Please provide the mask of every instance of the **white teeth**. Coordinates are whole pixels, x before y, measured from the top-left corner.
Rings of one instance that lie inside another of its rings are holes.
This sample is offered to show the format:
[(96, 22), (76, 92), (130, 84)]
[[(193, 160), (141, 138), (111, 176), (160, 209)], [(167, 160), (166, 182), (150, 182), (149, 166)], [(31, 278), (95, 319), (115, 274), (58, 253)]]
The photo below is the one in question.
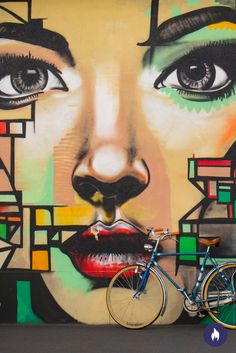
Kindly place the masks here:
[(128, 255), (127, 263), (128, 262), (130, 262), (134, 260), (134, 257), (130, 255)]
[(105, 263), (109, 262), (109, 254), (101, 254), (101, 263), (103, 264), (107, 264)]
[(123, 262), (123, 257), (119, 255), (114, 256), (116, 257), (116, 261), (118, 264), (122, 264)]
[(102, 253), (100, 254), (90, 254), (89, 253), (88, 258), (92, 260), (92, 261), (99, 262), (102, 264), (109, 264), (114, 263), (118, 264), (127, 263), (134, 263), (140, 256), (133, 254), (118, 254), (106, 253)]

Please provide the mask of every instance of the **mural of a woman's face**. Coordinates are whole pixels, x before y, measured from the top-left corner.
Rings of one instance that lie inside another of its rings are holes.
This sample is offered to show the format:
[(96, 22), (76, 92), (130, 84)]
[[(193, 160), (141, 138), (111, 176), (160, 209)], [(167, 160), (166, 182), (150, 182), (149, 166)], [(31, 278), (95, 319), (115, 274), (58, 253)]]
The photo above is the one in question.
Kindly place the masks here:
[[(234, 88), (236, 76), (234, 61), (235, 57), (235, 26), (232, 22), (230, 2), (222, 1), (161, 0), (157, 19), (160, 30), (152, 31), (149, 42), (144, 45), (136, 45), (146, 41), (150, 33), (151, 12), (150, 1), (120, 1), (116, 0), (90, 1), (47, 1), (33, 1), (32, 18), (43, 18), (44, 28), (62, 35), (68, 43), (69, 50), (63, 39), (50, 39), (48, 43), (37, 41), (30, 43), (10, 39), (0, 42), (0, 56), (8, 55), (12, 64), (28, 66), (26, 73), (16, 74), (7, 83), (8, 91), (4, 93), (12, 96), (8, 108), (18, 107), (23, 91), (29, 102), (35, 100), (35, 121), (27, 123), (26, 138), (16, 140), (15, 165), (16, 188), (23, 191), (23, 205), (54, 205), (54, 221), (62, 238), (60, 244), (50, 248), (50, 263), (52, 272), (43, 274), (43, 278), (49, 290), (61, 307), (74, 318), (83, 322), (109, 322), (104, 299), (105, 288), (110, 277), (122, 266), (146, 257), (143, 251), (143, 233), (137, 230), (150, 226), (177, 229), (179, 219), (203, 197), (187, 180), (187, 160), (194, 154), (198, 157), (222, 157), (233, 143), (236, 124), (235, 111), (236, 105)], [(173, 296), (166, 322), (175, 321), (181, 310), (178, 298)], [(185, 14), (182, 28), (165, 21)], [(191, 21), (194, 10), (200, 10), (202, 20)], [(162, 247), (169, 249), (176, 247), (174, 242), (166, 242)], [(174, 272), (174, 263), (168, 260), (165, 265)], [(225, 6), (226, 14), (213, 7)], [(24, 88), (19, 87), (22, 76)]]

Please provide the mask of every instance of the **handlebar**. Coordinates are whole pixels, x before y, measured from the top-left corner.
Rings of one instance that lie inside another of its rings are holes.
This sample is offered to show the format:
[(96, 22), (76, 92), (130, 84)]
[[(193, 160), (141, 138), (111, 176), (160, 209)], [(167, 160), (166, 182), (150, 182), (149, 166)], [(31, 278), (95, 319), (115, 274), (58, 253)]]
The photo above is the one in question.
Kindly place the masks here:
[(181, 235), (180, 234), (179, 232), (171, 232), (170, 235), (177, 236)]
[(156, 232), (163, 232), (164, 230), (164, 228), (156, 228), (158, 229), (153, 229), (155, 233)]
[(159, 233), (161, 234), (159, 235), (164, 234), (162, 235), (167, 234), (171, 236), (175, 236), (180, 235), (180, 233), (176, 231), (173, 231), (175, 232), (169, 230), (169, 229), (160, 228), (156, 228), (156, 229), (152, 227), (151, 228), (147, 228), (147, 232), (150, 233), (153, 231), (155, 233)]
[[(148, 233), (148, 236), (150, 240), (163, 240), (169, 238), (170, 240), (172, 236), (176, 236), (180, 235), (180, 233), (175, 231), (176, 232), (169, 231), (169, 229), (164, 230), (163, 228), (153, 229), (155, 228), (149, 228), (147, 229)], [(171, 239), (176, 241), (179, 242), (176, 239)]]

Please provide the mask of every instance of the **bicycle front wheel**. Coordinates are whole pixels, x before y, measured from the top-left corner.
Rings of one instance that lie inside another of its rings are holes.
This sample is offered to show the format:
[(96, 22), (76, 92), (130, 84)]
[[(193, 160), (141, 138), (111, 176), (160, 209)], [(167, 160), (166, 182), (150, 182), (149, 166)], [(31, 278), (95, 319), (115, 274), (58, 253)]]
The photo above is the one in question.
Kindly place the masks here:
[[(226, 264), (220, 267), (220, 269), (216, 270), (210, 275), (205, 284), (203, 290), (203, 299), (206, 300), (205, 306), (213, 320), (217, 322), (227, 328), (236, 329), (236, 298), (235, 294), (236, 288), (236, 263), (232, 263), (230, 264)], [(223, 275), (225, 279), (222, 278), (222, 274)]]
[(158, 317), (164, 304), (164, 295), (163, 286), (158, 277), (151, 270), (149, 273), (149, 277), (144, 290), (140, 295), (134, 297), (146, 267), (139, 265), (131, 265), (120, 270), (112, 279), (107, 290), (106, 300), (108, 309), (111, 316), (117, 323), (126, 328), (133, 329), (141, 329), (153, 323)]

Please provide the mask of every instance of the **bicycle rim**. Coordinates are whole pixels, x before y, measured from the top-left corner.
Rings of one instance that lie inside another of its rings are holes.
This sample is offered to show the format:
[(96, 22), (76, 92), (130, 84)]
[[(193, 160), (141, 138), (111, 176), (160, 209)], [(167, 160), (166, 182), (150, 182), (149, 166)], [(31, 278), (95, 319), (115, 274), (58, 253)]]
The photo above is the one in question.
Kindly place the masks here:
[[(203, 291), (203, 300), (212, 300), (207, 303), (205, 307), (209, 310), (209, 314), (213, 319), (215, 321), (227, 328), (236, 329), (236, 302), (235, 297), (232, 290), (232, 285), (234, 288), (234, 292), (236, 289), (236, 264), (229, 264), (221, 267), (221, 272), (226, 276), (228, 280), (228, 284), (225, 283), (220, 276), (216, 270), (210, 276), (206, 282)], [(216, 313), (212, 312), (216, 310)]]
[(148, 280), (145, 289), (138, 298), (134, 298), (133, 296), (136, 291), (141, 279), (142, 274), (145, 270), (145, 266), (135, 265), (128, 266), (119, 271), (112, 279), (107, 290), (106, 300), (108, 309), (111, 316), (118, 324), (126, 328), (135, 329), (141, 329), (153, 323), (159, 317), (164, 301), (164, 294), (162, 285), (159, 279), (154, 273), (150, 271)]

